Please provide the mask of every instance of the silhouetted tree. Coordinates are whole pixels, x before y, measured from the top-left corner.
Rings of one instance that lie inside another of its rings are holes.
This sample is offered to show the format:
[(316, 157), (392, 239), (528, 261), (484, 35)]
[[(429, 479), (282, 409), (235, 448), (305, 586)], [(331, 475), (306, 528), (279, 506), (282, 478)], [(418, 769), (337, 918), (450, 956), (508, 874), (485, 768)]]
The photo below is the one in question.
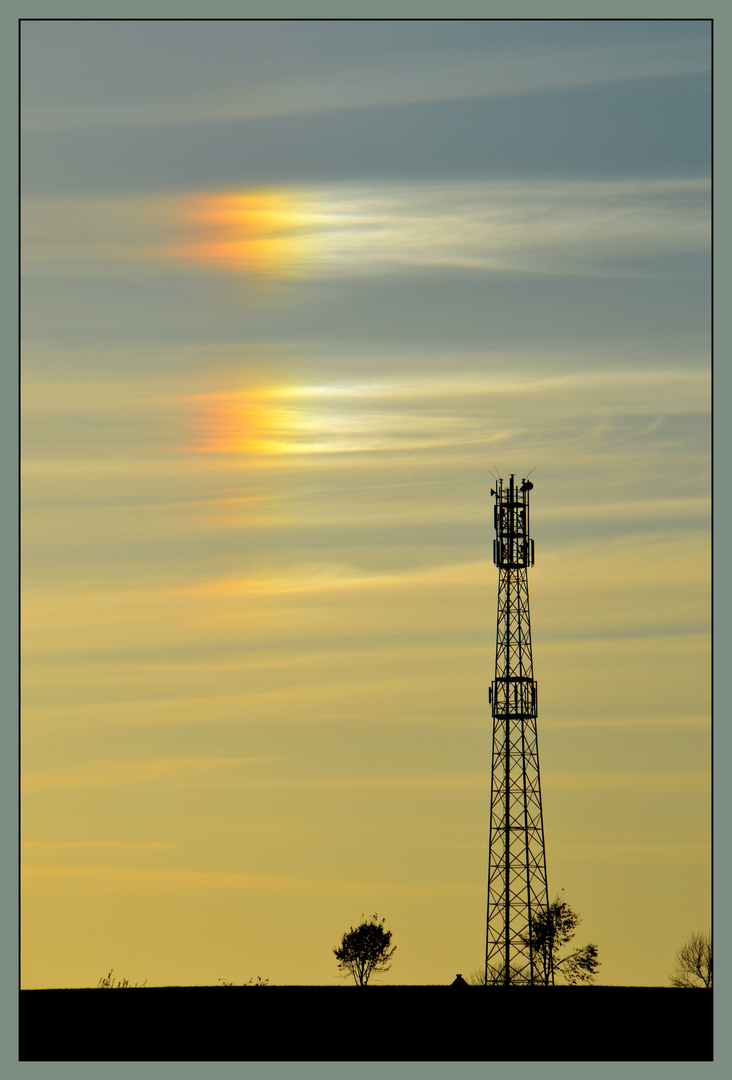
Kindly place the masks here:
[(707, 933), (701, 932), (692, 933), (689, 939), (679, 950), (676, 955), (676, 969), (670, 977), (671, 984), (676, 987), (693, 988), (710, 988), (712, 984), (712, 947), (711, 930)]
[(391, 957), (396, 950), (396, 946), (390, 947), (392, 932), (384, 929), (385, 918), (379, 921), (378, 914), (374, 914), (369, 920), (363, 922), (357, 927), (352, 927), (343, 936), (340, 947), (333, 950), (340, 969), (353, 976), (356, 985), (365, 986), (374, 972), (383, 972), (389, 970)]
[[(593, 943), (562, 956), (561, 952), (575, 935), (575, 931), (581, 919), (558, 895), (547, 909), (538, 911), (532, 919), (531, 948), (534, 972), (534, 983), (549, 985), (552, 981), (552, 973), (558, 974), (571, 984), (593, 982), (599, 966), (598, 949)], [(473, 986), (505, 985), (505, 967), (476, 968), (468, 977), (468, 983)], [(511, 963), (509, 970), (509, 985), (529, 984), (531, 977), (530, 965), (522, 960), (521, 967)], [(529, 936), (523, 939), (524, 946), (529, 946)]]
[(560, 953), (571, 941), (581, 920), (578, 914), (571, 909), (568, 904), (558, 895), (547, 909), (541, 909), (532, 917), (530, 938), (524, 939), (530, 945), (534, 966), (534, 979), (548, 986), (552, 981), (552, 972), (572, 984), (593, 982), (599, 966), (597, 945), (589, 944), (564, 956)]

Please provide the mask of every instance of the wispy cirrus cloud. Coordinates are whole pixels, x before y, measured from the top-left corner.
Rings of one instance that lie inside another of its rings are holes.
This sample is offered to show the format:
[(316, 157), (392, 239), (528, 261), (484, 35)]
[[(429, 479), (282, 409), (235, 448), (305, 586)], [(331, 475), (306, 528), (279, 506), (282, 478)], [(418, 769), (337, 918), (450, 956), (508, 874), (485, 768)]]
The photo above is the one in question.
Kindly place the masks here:
[(576, 863), (606, 863), (624, 865), (688, 865), (708, 867), (711, 847), (709, 838), (704, 838), (695, 843), (675, 842), (666, 843), (630, 842), (625, 843), (601, 842), (556, 845), (553, 851), (554, 856), (563, 862)]
[(584, 770), (571, 772), (553, 770), (542, 777), (543, 784), (548, 790), (557, 789), (631, 789), (648, 794), (665, 792), (692, 793), (711, 791), (711, 777), (709, 772), (677, 772), (617, 771)]
[(310, 877), (281, 874), (262, 874), (231, 871), (208, 871), (202, 870), (129, 868), (103, 864), (84, 866), (47, 864), (22, 867), (21, 880), (25, 890), (48, 887), (96, 892), (121, 891), (170, 892), (231, 891), (243, 894), (257, 893), (288, 894), (301, 898), (312, 896), (355, 898), (359, 903), (365, 888), (370, 892), (375, 889), (392, 896), (438, 896), (473, 895), (477, 886), (458, 883), (424, 884), (401, 881), (397, 879), (378, 882), (339, 877)]
[(157, 852), (172, 850), (178, 847), (176, 843), (154, 841), (144, 842), (118, 841), (106, 840), (88, 841), (22, 841), (20, 845), (21, 852), (35, 853), (39, 854), (68, 851), (82, 853), (86, 852), (111, 851)]
[(657, 260), (705, 254), (709, 247), (709, 180), (701, 179), (554, 180), (525, 179), (505, 181), (310, 186), (224, 190), (183, 195), (47, 199), (30, 197), (24, 201), (23, 267), (26, 274), (103, 275), (155, 274), (164, 266), (223, 272), (270, 280), (326, 279), (425, 270), (551, 274), (641, 275), (673, 272), (673, 267), (659, 265)]
[(187, 787), (195, 787), (197, 783), (206, 784), (211, 775), (234, 770), (241, 767), (276, 760), (269, 757), (232, 757), (223, 758), (165, 758), (134, 761), (102, 761), (79, 763), (64, 768), (30, 771), (21, 776), (21, 791), (25, 794), (32, 794), (58, 788), (78, 788), (135, 784), (160, 784), (184, 782)]
[(561, 444), (581, 436), (588, 453), (596, 448), (605, 455), (611, 449), (618, 420), (652, 429), (670, 415), (706, 414), (710, 407), (709, 375), (703, 371), (640, 371), (627, 369), (555, 374), (531, 373), (522, 378), (486, 373), (455, 372), (451, 377), (426, 375), (303, 385), (269, 385), (192, 396), (182, 402), (190, 414), (191, 437), (185, 447), (192, 451), (238, 457), (429, 450), (436, 448), (482, 447), (499, 453), (503, 445), (529, 437), (541, 425), (544, 454), (554, 440)]
[[(171, 64), (170, 78), (180, 80), (177, 94), (161, 96), (153, 84), (144, 102), (130, 89), (125, 100), (80, 101), (70, 92), (51, 102), (38, 96), (27, 99), (21, 118), (27, 132), (128, 129), (271, 119), (390, 106), (411, 105), (519, 95), (570, 87), (709, 72), (709, 41), (701, 35), (694, 39), (656, 41), (651, 49), (640, 37), (612, 43), (568, 41), (550, 51), (540, 44), (501, 41), (500, 26), (488, 48), (476, 48), (468, 35), (459, 49), (435, 35), (414, 49), (407, 38), (398, 51), (384, 50), (364, 61), (361, 49), (341, 33), (333, 48), (307, 63), (309, 42), (301, 41), (299, 55), (290, 55), (286, 76), (259, 69), (257, 50), (262, 30), (242, 34), (236, 25), (232, 31), (247, 62), (233, 65), (222, 48), (218, 87), (198, 84), (197, 70), (185, 67), (185, 81)], [(109, 37), (106, 53), (112, 66), (123, 62)], [(287, 30), (277, 42), (287, 49)], [(163, 43), (162, 61), (169, 60)]]
[[(76, 766), (66, 770), (31, 774), (21, 786), (28, 793), (54, 788), (185, 780), (188, 788), (196, 787), (196, 777), (225, 768), (230, 776), (220, 776), (215, 783), (222, 788), (243, 785), (252, 790), (309, 789), (318, 791), (335, 790), (453, 790), (490, 790), (490, 774), (354, 775), (340, 777), (324, 776), (305, 778), (294, 776), (277, 776), (264, 779), (253, 777), (232, 779), (230, 775), (243, 760), (249, 765), (252, 759), (235, 759), (224, 760), (143, 762), (126, 768), (124, 762), (100, 763), (90, 767)], [(647, 793), (674, 791), (681, 793), (708, 791), (712, 780), (707, 773), (660, 772), (650, 773), (588, 771), (551, 772), (546, 782), (550, 789), (604, 789), (627, 788), (642, 790)]]

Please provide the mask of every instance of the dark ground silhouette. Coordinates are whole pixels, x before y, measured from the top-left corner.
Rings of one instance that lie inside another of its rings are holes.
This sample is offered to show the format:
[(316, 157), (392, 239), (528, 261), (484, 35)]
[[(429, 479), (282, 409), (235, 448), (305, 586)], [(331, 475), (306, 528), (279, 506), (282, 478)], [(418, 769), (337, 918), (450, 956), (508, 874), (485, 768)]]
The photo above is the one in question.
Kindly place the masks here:
[(376, 985), (364, 987), (209, 987), (131, 988), (112, 992), (98, 989), (21, 991), (20, 998), (20, 1060), (65, 1061), (263, 1061), (554, 1061), (705, 1061), (712, 1060), (712, 991), (657, 988), (580, 987), (528, 988)]

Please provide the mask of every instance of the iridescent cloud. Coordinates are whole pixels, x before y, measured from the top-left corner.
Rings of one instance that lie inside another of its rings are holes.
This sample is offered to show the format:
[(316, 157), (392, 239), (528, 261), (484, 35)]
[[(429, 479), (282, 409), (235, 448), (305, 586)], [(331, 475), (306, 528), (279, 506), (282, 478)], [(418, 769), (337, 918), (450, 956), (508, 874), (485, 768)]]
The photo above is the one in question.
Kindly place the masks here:
[[(457, 372), (453, 374), (347, 380), (301, 384), (258, 385), (193, 395), (184, 399), (190, 434), (184, 450), (212, 454), (258, 456), (320, 454), (426, 449), (436, 447), (496, 446), (529, 431), (538, 419), (545, 421), (549, 401), (551, 419), (564, 438), (572, 428), (587, 444), (600, 445), (608, 423), (624, 416), (632, 423), (658, 429), (663, 417), (684, 413), (706, 413), (709, 406), (708, 378), (705, 372), (616, 370), (523, 376), (503, 373)], [(516, 416), (523, 416), (523, 425), (516, 424)]]
[(189, 242), (184, 242), (177, 251), (181, 257), (267, 278), (305, 276), (314, 254), (313, 232), (308, 230), (309, 218), (307, 206), (302, 197), (292, 192), (273, 189), (250, 189), (245, 191), (192, 197), (184, 202), (181, 208), (182, 215), (199, 234)]
[(237, 192), (203, 193), (187, 197), (179, 206), (180, 221), (196, 235), (174, 247), (171, 254), (189, 261), (268, 278), (330, 277), (342, 273), (360, 275), (386, 269), (431, 267), (542, 272), (576, 272), (580, 265), (595, 272), (628, 273), (624, 260), (656, 254), (680, 254), (704, 251), (708, 244), (708, 184), (706, 180), (628, 180), (611, 182), (541, 181), (353, 186), (288, 189), (247, 189)]
[(191, 400), (195, 433), (190, 448), (205, 453), (240, 454), (278, 454), (296, 451), (299, 437), (306, 431), (306, 418), (291, 405), (286, 390), (270, 387), (199, 395)]
[(23, 267), (25, 273), (148, 275), (170, 266), (209, 268), (263, 282), (327, 279), (430, 269), (574, 274), (633, 275), (659, 272), (656, 260), (704, 254), (709, 246), (709, 182), (705, 179), (581, 181), (520, 179), (516, 181), (347, 184), (192, 192), (184, 195), (23, 200)]

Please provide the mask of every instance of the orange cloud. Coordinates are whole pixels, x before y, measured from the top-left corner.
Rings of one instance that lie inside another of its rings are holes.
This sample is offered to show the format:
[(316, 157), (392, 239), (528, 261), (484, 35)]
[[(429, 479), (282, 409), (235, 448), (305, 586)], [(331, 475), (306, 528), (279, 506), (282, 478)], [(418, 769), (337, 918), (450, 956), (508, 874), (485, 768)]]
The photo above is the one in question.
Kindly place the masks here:
[(302, 277), (306, 274), (312, 255), (312, 240), (306, 233), (307, 218), (303, 201), (293, 193), (273, 189), (251, 190), (241, 192), (197, 195), (186, 200), (182, 207), (182, 216), (198, 233), (193, 240), (180, 246), (176, 254), (193, 261), (207, 263), (269, 279)]
[(193, 406), (196, 414), (194, 423), (199, 433), (192, 447), (200, 452), (239, 454), (274, 454), (285, 453), (292, 450), (292, 438), (304, 427), (303, 422), (294, 409), (283, 404), (281, 392), (274, 389), (258, 389), (201, 395), (194, 399)]

